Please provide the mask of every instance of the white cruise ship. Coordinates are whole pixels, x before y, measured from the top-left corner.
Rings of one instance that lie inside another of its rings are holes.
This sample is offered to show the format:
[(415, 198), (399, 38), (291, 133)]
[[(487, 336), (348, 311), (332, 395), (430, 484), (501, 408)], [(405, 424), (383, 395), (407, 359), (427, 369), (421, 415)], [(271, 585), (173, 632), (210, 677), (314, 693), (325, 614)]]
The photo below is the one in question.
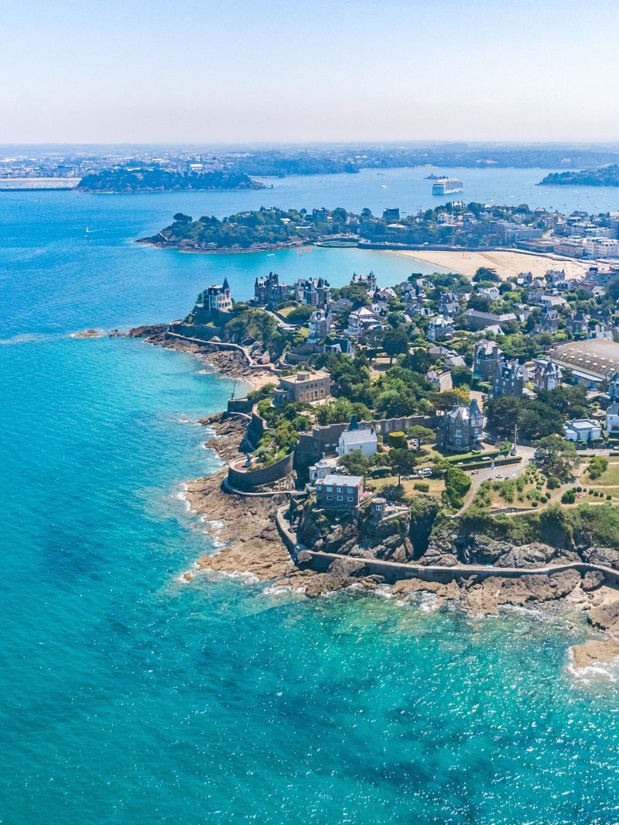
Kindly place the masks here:
[(464, 184), (462, 180), (455, 178), (441, 177), (433, 184), (432, 191), (432, 195), (443, 195), (455, 192), (459, 192), (463, 190)]

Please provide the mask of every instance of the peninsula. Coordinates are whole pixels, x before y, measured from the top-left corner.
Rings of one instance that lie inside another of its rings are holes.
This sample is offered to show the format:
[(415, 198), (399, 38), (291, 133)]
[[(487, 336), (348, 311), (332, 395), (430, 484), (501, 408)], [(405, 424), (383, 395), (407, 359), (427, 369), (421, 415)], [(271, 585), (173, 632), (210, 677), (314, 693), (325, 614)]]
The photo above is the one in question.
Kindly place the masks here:
[(531, 209), (525, 204), (514, 206), (499, 206), (455, 201), (408, 215), (402, 214), (398, 207), (385, 209), (381, 215), (375, 215), (367, 207), (357, 214), (341, 208), (285, 209), (263, 207), (258, 210), (240, 212), (223, 218), (205, 215), (197, 219), (180, 212), (175, 215), (172, 223), (152, 237), (142, 238), (140, 242), (192, 252), (215, 253), (265, 251), (310, 244), (333, 246), (352, 246), (380, 250), (432, 252), (463, 250), (467, 252), (516, 249), (539, 254), (554, 254), (565, 257), (594, 259), (619, 257), (618, 219), (615, 214), (588, 215), (581, 212), (565, 215), (543, 209)]
[(553, 185), (611, 187), (615, 187), (619, 186), (619, 165), (615, 164), (599, 168), (576, 171), (554, 172), (547, 175), (540, 181), (540, 185)]
[(110, 168), (84, 176), (77, 186), (78, 190), (95, 193), (145, 193), (169, 191), (233, 190), (260, 189), (265, 188), (264, 184), (254, 180), (244, 173), (231, 171), (180, 172), (163, 169), (156, 166), (146, 167), (123, 167)]
[(298, 588), (313, 596), (352, 585), (365, 588), (390, 587), (402, 598), (414, 599), (423, 591), (439, 602), (452, 601), (473, 613), (497, 613), (502, 606), (549, 602), (587, 611), (593, 626), (607, 629), (609, 636), (573, 653), (578, 665), (619, 653), (619, 345), (612, 340), (619, 328), (615, 303), (619, 290), (617, 276), (590, 272), (575, 283), (556, 269), (539, 278), (527, 273), (501, 281), (496, 271), (481, 268), (471, 282), (456, 274), (414, 275), (395, 287), (381, 288), (374, 273), (354, 275), (349, 285), (334, 290), (321, 276), (286, 284), (275, 272), (256, 279), (252, 301), (234, 302), (228, 282), (206, 288), (185, 320), (133, 332), (156, 344), (198, 353), (229, 373), (257, 386), (247, 397), (230, 399), (226, 410), (203, 421), (210, 431), (209, 443), (228, 464), (219, 474), (187, 484), (187, 500), (213, 524), (223, 548), (200, 560), (199, 570), (246, 573)]

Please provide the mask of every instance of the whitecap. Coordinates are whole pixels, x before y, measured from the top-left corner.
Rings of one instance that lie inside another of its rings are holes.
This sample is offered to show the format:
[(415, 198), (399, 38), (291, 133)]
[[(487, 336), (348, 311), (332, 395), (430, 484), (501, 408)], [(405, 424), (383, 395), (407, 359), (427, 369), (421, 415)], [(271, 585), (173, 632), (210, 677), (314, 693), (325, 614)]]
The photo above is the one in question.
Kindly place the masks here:
[(585, 686), (601, 682), (615, 684), (619, 682), (619, 656), (615, 657), (611, 662), (607, 663), (598, 662), (594, 664), (583, 667), (576, 667), (574, 663), (574, 654), (571, 647), (568, 652), (569, 663), (566, 667), (567, 672), (575, 679)]

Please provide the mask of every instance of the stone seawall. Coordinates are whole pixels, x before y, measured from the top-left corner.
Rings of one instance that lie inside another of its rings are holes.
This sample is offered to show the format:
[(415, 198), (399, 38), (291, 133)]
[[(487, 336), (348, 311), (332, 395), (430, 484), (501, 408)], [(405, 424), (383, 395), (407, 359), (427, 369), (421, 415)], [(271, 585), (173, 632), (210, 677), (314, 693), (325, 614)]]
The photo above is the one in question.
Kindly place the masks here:
[(251, 451), (256, 449), (261, 439), (267, 430), (268, 426), (267, 422), (259, 415), (254, 411), (252, 411), (250, 420), (245, 434), (244, 445)]
[(240, 413), (248, 415), (251, 415), (255, 403), (252, 399), (246, 398), (236, 398), (232, 399), (229, 399), (227, 403), (227, 414)]
[(242, 468), (243, 461), (230, 463), (227, 477), (231, 487), (243, 491), (250, 492), (265, 485), (274, 484), (287, 478), (292, 475), (294, 454), (292, 452), (269, 466), (253, 470)]

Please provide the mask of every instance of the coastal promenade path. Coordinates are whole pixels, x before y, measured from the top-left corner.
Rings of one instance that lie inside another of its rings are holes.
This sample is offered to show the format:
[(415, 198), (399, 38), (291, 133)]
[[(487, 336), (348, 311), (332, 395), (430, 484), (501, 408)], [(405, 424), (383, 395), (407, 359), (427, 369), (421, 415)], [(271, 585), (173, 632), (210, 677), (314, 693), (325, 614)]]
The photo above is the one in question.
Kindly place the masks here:
[(460, 564), (449, 566), (413, 564), (361, 557), (347, 556), (342, 554), (313, 551), (298, 544), (296, 534), (283, 517), (288, 505), (278, 509), (276, 515), (276, 524), (279, 534), (295, 562), (300, 552), (307, 553), (311, 560), (311, 568), (317, 572), (326, 572), (333, 561), (345, 559), (354, 562), (360, 562), (365, 565), (369, 573), (383, 576), (387, 583), (413, 578), (442, 583), (461, 578), (480, 577), (484, 578), (495, 577), (512, 579), (543, 575), (550, 576), (571, 570), (575, 570), (582, 574), (589, 572), (601, 573), (609, 585), (619, 586), (619, 570), (607, 566), (582, 562), (574, 562), (533, 568), (499, 567), (490, 565)]
[(166, 336), (174, 338), (201, 346), (208, 347), (223, 351), (238, 351), (243, 355), (249, 367), (269, 371), (273, 371), (273, 366), (270, 364), (260, 364), (255, 361), (247, 348), (237, 344), (224, 342), (209, 341), (202, 339), (184, 335), (183, 334), (166, 331)]

